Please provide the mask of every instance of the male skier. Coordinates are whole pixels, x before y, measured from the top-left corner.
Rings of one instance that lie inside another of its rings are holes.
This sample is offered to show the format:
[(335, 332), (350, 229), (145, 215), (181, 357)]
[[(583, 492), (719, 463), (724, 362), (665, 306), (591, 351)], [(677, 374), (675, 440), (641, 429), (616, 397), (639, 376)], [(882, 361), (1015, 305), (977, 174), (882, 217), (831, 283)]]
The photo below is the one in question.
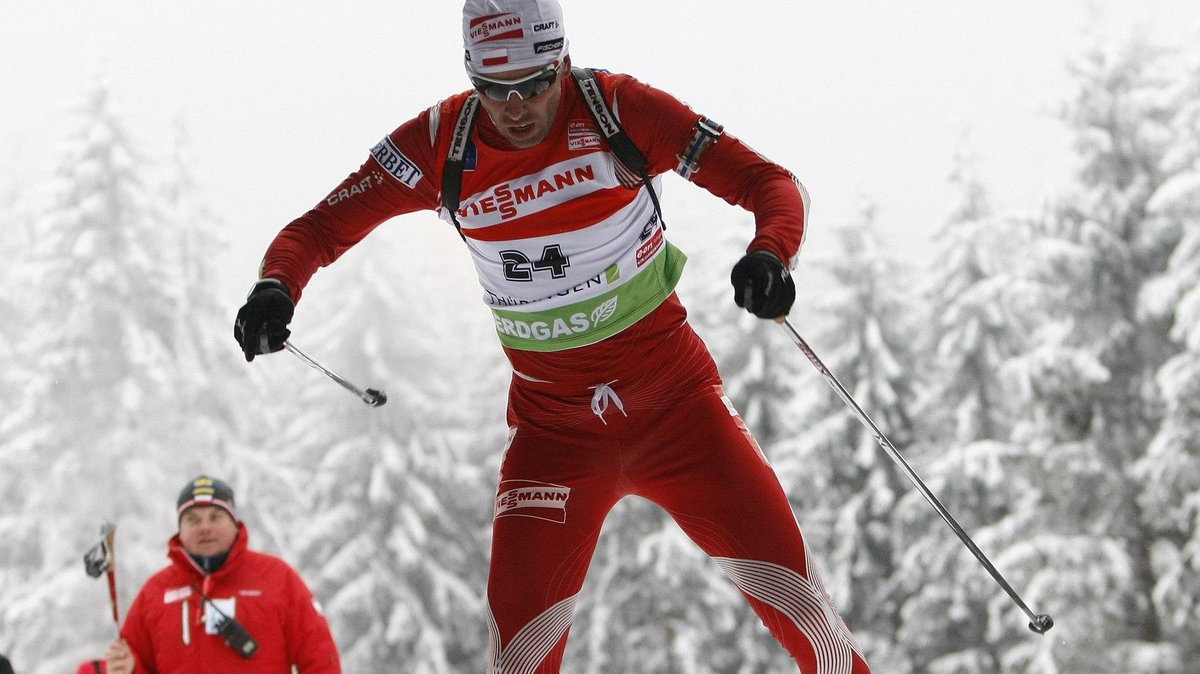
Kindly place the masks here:
[[(409, 211), (433, 210), (458, 230), (476, 268), (501, 344), (513, 367), (508, 410), (509, 440), (499, 473), (489, 580), (489, 673), (559, 672), (575, 603), (605, 517), (618, 500), (634, 493), (662, 506), (736, 584), (772, 633), (808, 674), (862, 674), (869, 670), (816, 574), (789, 503), (773, 471), (727, 397), (711, 355), (688, 323), (675, 289), (686, 257), (666, 239), (658, 203), (659, 175), (670, 171), (755, 214), (755, 234), (731, 273), (735, 303), (763, 319), (785, 316), (796, 293), (788, 271), (803, 239), (808, 197), (792, 175), (669, 95), (625, 75), (571, 69), (562, 12), (557, 0), (466, 0), (463, 18), (465, 65), (473, 89), (446, 98), (381, 139), (363, 165), (313, 209), (283, 228), (266, 251), (258, 281), (237, 317), (234, 334), (248, 358), (282, 349), (295, 302), (317, 268), (330, 264), (382, 222)], [(618, 123), (647, 162), (644, 173), (617, 149)]]

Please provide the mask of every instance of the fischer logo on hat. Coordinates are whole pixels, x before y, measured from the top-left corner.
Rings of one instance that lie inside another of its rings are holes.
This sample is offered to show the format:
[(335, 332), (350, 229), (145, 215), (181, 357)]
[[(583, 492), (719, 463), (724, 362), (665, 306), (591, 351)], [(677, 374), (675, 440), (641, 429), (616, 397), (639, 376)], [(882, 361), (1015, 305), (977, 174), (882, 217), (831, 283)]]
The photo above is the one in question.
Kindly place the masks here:
[(484, 74), (548, 65), (565, 57), (567, 47), (561, 7), (557, 0), (466, 0), (463, 11), (463, 34), (467, 68), (475, 73)]
[(225, 509), (236, 522), (238, 518), (235, 507), (233, 490), (222, 480), (205, 476), (200, 476), (188, 483), (180, 493), (177, 502), (177, 517), (181, 517), (187, 509), (196, 506), (215, 506)]

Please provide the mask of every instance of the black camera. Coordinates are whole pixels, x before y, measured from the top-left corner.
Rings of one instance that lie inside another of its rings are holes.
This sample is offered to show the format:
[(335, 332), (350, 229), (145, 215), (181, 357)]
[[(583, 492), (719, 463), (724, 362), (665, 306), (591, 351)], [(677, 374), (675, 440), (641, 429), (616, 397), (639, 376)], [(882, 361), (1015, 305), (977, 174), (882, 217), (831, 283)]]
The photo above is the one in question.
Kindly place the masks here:
[(245, 659), (250, 659), (258, 649), (258, 643), (249, 634), (241, 624), (231, 617), (225, 616), (217, 626), (217, 633), (222, 636), (226, 643), (236, 651)]

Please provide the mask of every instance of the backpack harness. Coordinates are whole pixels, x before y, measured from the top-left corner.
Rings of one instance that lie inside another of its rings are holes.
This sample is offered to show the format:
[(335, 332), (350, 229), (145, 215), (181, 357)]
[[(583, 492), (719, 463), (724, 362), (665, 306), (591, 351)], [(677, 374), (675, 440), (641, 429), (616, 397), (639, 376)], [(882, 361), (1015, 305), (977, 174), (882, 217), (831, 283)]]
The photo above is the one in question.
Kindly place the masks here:
[[(605, 101), (602, 88), (592, 69), (572, 68), (571, 73), (593, 118), (604, 135), (618, 163), (618, 172), (623, 169), (637, 176), (645, 186), (653, 203), (656, 216), (665, 230), (665, 224), (658, 196), (651, 182), (646, 158), (630, 139)], [(442, 178), (442, 201), (461, 237), (465, 238), (456, 215), (459, 206), (465, 160), (470, 138), (480, 107), (479, 94), (473, 91), (464, 104), (457, 119)], [(723, 128), (705, 117), (696, 124), (697, 131), (681, 160), (679, 171), (686, 179), (697, 170), (700, 154), (723, 134)]]

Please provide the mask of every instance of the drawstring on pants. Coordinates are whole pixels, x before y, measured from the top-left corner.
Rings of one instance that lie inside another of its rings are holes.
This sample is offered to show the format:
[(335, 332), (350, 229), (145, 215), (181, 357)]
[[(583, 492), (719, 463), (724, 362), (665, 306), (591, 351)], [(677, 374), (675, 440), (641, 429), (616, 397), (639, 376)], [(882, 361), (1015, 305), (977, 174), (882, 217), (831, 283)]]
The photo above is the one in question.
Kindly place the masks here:
[(604, 413), (607, 411), (610, 401), (613, 402), (623, 415), (628, 416), (624, 409), (623, 403), (615, 391), (611, 388), (611, 384), (618, 380), (613, 380), (609, 382), (589, 387), (595, 391), (591, 403), (591, 409), (596, 416), (607, 426), (607, 422), (604, 418)]

